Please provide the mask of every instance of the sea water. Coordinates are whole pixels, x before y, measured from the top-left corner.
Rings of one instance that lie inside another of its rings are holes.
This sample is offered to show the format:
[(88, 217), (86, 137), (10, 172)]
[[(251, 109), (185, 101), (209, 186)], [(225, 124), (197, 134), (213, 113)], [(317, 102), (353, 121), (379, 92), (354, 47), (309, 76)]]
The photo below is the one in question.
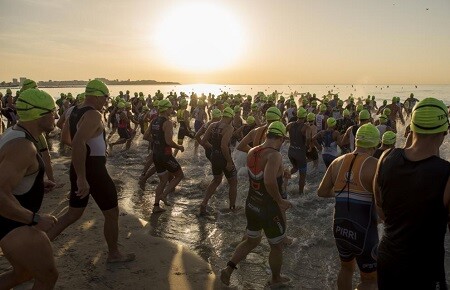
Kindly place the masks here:
[[(235, 213), (228, 210), (228, 186), (225, 178), (210, 201), (208, 209), (210, 213), (207, 217), (199, 216), (199, 207), (208, 184), (212, 178), (210, 164), (204, 155), (204, 151), (201, 147), (195, 153), (193, 140), (185, 139), (185, 152), (179, 152), (177, 158), (183, 169), (185, 177), (174, 192), (168, 197), (173, 204), (165, 213), (153, 215), (151, 212), (154, 200), (154, 191), (158, 179), (156, 175), (150, 178), (145, 191), (139, 190), (138, 181), (147, 153), (147, 143), (138, 135), (129, 151), (121, 153), (118, 145), (108, 160), (108, 168), (119, 190), (120, 203), (125, 210), (150, 223), (150, 234), (179, 243), (191, 249), (211, 264), (216, 273), (226, 265), (245, 232), (246, 222), (245, 213), (243, 208), (248, 188), (248, 180), (245, 168), (245, 154), (241, 152), (233, 152), (233, 158), (238, 170), (238, 193), (237, 204), (240, 208)], [(334, 199), (317, 198), (316, 190), (325, 171), (325, 166), (321, 160), (318, 172), (312, 172), (309, 164), (305, 191), (303, 195), (296, 194), (298, 175), (294, 174), (288, 185), (289, 200), (294, 206), (287, 211), (287, 234), (297, 240), (292, 246), (285, 248), (282, 272), (293, 278), (292, 287), (296, 289), (334, 289), (339, 268), (339, 260), (332, 232), (332, 219), (334, 207)], [(142, 92), (154, 95), (157, 89), (166, 94), (170, 92), (189, 92), (219, 94), (224, 91), (231, 93), (242, 93), (254, 95), (259, 91), (270, 93), (276, 90), (281, 93), (288, 95), (291, 91), (316, 93), (319, 97), (331, 91), (345, 98), (350, 94), (363, 97), (374, 94), (378, 100), (391, 99), (394, 95), (405, 99), (411, 92), (419, 99), (431, 96), (442, 99), (450, 105), (450, 86), (386, 86), (316, 85), (312, 86), (288, 85), (249, 85), (241, 86), (209, 85), (182, 85), (180, 86), (110, 86), (112, 95), (116, 95), (119, 91)], [(262, 243), (238, 265), (239, 270), (235, 271), (231, 280), (236, 289), (262, 289), (270, 275), (270, 268), (268, 264), (268, 254), (271, 249), (264, 238)], [(83, 88), (52, 88), (47, 90), (56, 97), (61, 92), (71, 92), (75, 95)], [(449, 161), (450, 153), (449, 138), (447, 136), (441, 149), (441, 157)], [(446, 236), (446, 275), (450, 278), (450, 241)], [(404, 145), (404, 126), (399, 127), (397, 146)], [(288, 145), (284, 145), (281, 149), (285, 166), (290, 166), (287, 156)], [(354, 285), (359, 281), (355, 274)]]

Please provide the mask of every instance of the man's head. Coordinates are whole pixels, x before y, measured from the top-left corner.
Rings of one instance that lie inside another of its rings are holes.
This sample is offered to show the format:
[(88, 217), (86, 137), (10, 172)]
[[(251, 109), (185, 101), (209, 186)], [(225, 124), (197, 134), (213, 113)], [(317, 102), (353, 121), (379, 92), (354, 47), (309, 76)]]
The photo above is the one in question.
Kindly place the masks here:
[(396, 133), (395, 133), (392, 131), (387, 131), (383, 134), (382, 139), (382, 144), (385, 145), (392, 147), (395, 147), (396, 139)]
[(364, 124), (358, 129), (356, 134), (355, 141), (356, 147), (368, 149), (372, 149), (377, 148), (380, 142), (380, 133), (379, 131), (374, 125), (370, 124)]
[(267, 140), (272, 140), (276, 141), (276, 149), (279, 149), (283, 143), (284, 139), (286, 135), (286, 128), (282, 122), (278, 121), (273, 121), (269, 126), (266, 135)]
[(89, 81), (85, 89), (85, 102), (88, 103), (93, 106), (98, 110), (101, 110), (106, 103), (109, 97), (109, 90), (107, 86), (102, 81), (94, 79), (94, 80)]
[(434, 98), (425, 98), (417, 104), (413, 109), (411, 123), (411, 130), (417, 134), (429, 135), (443, 133), (447, 133), (449, 127), (448, 112), (446, 105), (441, 101)]
[(35, 89), (27, 89), (21, 93), (20, 97), (16, 100), (16, 108), (20, 123), (32, 123), (38, 126), (40, 131), (45, 132), (49, 132), (53, 130), (54, 126), (55, 109), (56, 107), (54, 99), (47, 93), (41, 90)]
[(281, 111), (276, 107), (271, 107), (269, 108), (268, 108), (265, 114), (266, 119), (268, 123), (280, 120), (282, 116)]
[(230, 107), (227, 107), (223, 110), (222, 115), (222, 119), (227, 122), (231, 122), (233, 117), (235, 116), (234, 110)]
[(169, 100), (165, 99), (161, 100), (160, 100), (158, 104), (158, 110), (160, 114), (166, 115), (170, 115), (170, 114), (172, 110), (172, 104)]

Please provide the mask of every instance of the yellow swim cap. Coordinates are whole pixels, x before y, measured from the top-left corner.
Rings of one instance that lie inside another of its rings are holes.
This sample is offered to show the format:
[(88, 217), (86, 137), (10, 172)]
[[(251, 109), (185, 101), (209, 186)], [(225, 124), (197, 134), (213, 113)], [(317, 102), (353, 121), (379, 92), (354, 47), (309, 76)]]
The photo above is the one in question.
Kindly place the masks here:
[(271, 133), (275, 135), (283, 137), (286, 136), (286, 128), (282, 122), (278, 121), (274, 121), (269, 125), (267, 133)]
[(438, 133), (445, 132), (449, 129), (448, 110), (445, 104), (441, 101), (437, 99), (433, 98), (426, 98), (419, 102), (413, 109), (411, 121), (411, 131), (422, 134), (434, 134)]
[(280, 110), (276, 107), (272, 107), (268, 108), (265, 114), (266, 120), (269, 121), (278, 121), (281, 119), (282, 115)]
[(233, 109), (229, 108), (231, 107), (226, 107), (223, 111), (222, 115), (224, 116), (222, 117), (228, 117), (230, 118), (234, 117), (235, 113), (234, 113)]
[(222, 111), (221, 113), (220, 109), (215, 108), (217, 109), (213, 109), (211, 114), (212, 116), (212, 118), (221, 118), (222, 116)]
[(297, 117), (300, 119), (306, 118), (308, 113), (303, 107), (300, 107), (297, 111)]
[(107, 86), (102, 81), (94, 79), (94, 80), (89, 81), (87, 85), (86, 84), (85, 95), (88, 96), (95, 96), (100, 97), (105, 96), (109, 96), (109, 90)]
[(382, 139), (382, 143), (386, 145), (392, 145), (396, 143), (396, 134), (394, 132), (390, 131), (387, 131), (383, 134)]
[(56, 106), (53, 98), (47, 93), (41, 90), (37, 89), (27, 89), (21, 93), (19, 97), (16, 102), (16, 108), (18, 116), (20, 121), (30, 121), (38, 119), (47, 114), (53, 112)]
[(358, 129), (356, 133), (355, 142), (357, 147), (366, 148), (374, 148), (378, 146), (380, 142), (380, 133), (378, 129), (372, 124), (364, 124)]

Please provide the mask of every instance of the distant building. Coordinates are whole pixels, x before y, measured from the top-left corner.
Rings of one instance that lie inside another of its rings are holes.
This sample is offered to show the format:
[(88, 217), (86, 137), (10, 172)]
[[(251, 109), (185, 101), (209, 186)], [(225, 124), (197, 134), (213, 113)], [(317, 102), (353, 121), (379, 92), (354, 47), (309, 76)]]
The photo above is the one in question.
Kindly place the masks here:
[(23, 85), (24, 81), (25, 83), (26, 78), (24, 77), (20, 77), (20, 85)]
[(18, 79), (17, 78), (13, 78), (12, 81), (13, 84), (16, 85), (18, 84)]

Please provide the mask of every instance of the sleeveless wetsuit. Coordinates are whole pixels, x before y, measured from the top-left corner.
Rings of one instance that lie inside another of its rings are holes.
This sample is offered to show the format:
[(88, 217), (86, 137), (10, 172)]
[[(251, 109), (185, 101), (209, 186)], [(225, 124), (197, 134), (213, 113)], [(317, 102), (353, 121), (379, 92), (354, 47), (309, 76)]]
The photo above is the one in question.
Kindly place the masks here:
[(336, 199), (334, 216), (333, 231), (337, 248), (342, 261), (350, 261), (355, 257), (360, 271), (369, 273), (377, 270), (377, 264), (373, 257), (378, 243), (377, 220), (376, 210), (372, 193), (363, 186), (360, 178), (361, 172), (366, 160), (371, 157), (368, 154), (346, 154), (343, 158), (334, 186), (335, 198)]
[[(39, 166), (37, 171), (28, 175), (24, 176), (17, 186), (12, 191), (13, 195), (23, 207), (33, 212), (38, 212), (41, 206), (44, 195), (44, 179), (45, 167), (42, 159), (39, 153), (36, 156)], [(20, 138), (24, 138), (30, 141), (36, 146), (37, 140), (27, 133), (19, 130), (15, 130), (10, 126), (1, 137), (0, 142), (0, 150), (8, 142)], [(5, 218), (0, 215), (0, 240), (10, 232), (13, 230), (26, 224)]]
[[(276, 150), (273, 148), (267, 148), (260, 147), (251, 152), (252, 156), (247, 159), (247, 163), (249, 179), (250, 184), (247, 198), (245, 211), (247, 220), (247, 235), (252, 238), (257, 238), (261, 236), (262, 228), (270, 244), (276, 244), (282, 241), (285, 237), (286, 227), (281, 211), (278, 205), (267, 191), (264, 182), (264, 168), (258, 167), (258, 161), (260, 157), (260, 153), (264, 150)], [(282, 174), (276, 178), (280, 194), (282, 191)]]
[[(89, 193), (94, 199), (97, 204), (102, 211), (108, 210), (117, 207), (117, 191), (115, 185), (106, 168), (106, 150), (105, 131), (90, 139), (86, 143), (86, 159), (85, 164), (86, 178), (90, 188)], [(77, 175), (72, 162), (69, 170), (71, 186), (69, 205), (75, 208), (83, 208), (87, 206), (89, 198), (89, 195), (82, 199), (76, 195), (77, 189)], [(93, 108), (88, 106), (81, 108), (75, 107), (72, 111), (69, 117), (70, 133), (72, 141), (78, 129), (78, 122), (85, 113), (90, 110), (94, 110)]]
[(163, 116), (159, 116), (153, 120), (151, 124), (152, 144), (153, 158), (156, 170), (158, 174), (163, 174), (167, 171), (174, 173), (181, 169), (181, 166), (173, 156), (171, 147), (166, 143), (165, 138), (165, 134), (163, 130), (163, 125), (167, 118)]
[(288, 157), (294, 168), (296, 168), (302, 173), (306, 173), (307, 168), (306, 155), (306, 138), (302, 132), (303, 127), (307, 124), (302, 124), (295, 122), (290, 125), (289, 131), (290, 145), (288, 151)]
[(436, 156), (417, 161), (408, 160), (402, 148), (395, 148), (380, 163), (378, 185), (380, 186), (382, 201), (381, 207), (385, 216), (385, 232), (380, 243), (378, 251), (378, 277), (379, 289), (447, 289), (445, 276), (444, 259), (445, 254), (444, 241), (447, 228), (448, 213), (443, 202), (443, 197), (446, 185), (450, 175), (450, 163)]
[(212, 167), (212, 171), (214, 176), (220, 175), (223, 173), (227, 179), (237, 176), (237, 172), (233, 163), (233, 169), (229, 172), (226, 168), (227, 162), (222, 152), (221, 148), (221, 144), (223, 136), (223, 132), (224, 128), (219, 121), (211, 126), (213, 126), (209, 141), (212, 146), (212, 149), (210, 159)]
[(179, 141), (183, 140), (185, 136), (192, 138), (194, 137), (192, 133), (188, 130), (184, 117), (187, 112), (185, 109), (181, 109), (177, 111), (177, 121), (179, 124), (178, 136), (177, 137)]
[(118, 122), (117, 131), (119, 135), (119, 137), (123, 139), (127, 139), (127, 140), (131, 138), (131, 136), (130, 132), (128, 128), (128, 123), (125, 118), (124, 120), (121, 116), (122, 112), (121, 113), (117, 113), (116, 115)]

